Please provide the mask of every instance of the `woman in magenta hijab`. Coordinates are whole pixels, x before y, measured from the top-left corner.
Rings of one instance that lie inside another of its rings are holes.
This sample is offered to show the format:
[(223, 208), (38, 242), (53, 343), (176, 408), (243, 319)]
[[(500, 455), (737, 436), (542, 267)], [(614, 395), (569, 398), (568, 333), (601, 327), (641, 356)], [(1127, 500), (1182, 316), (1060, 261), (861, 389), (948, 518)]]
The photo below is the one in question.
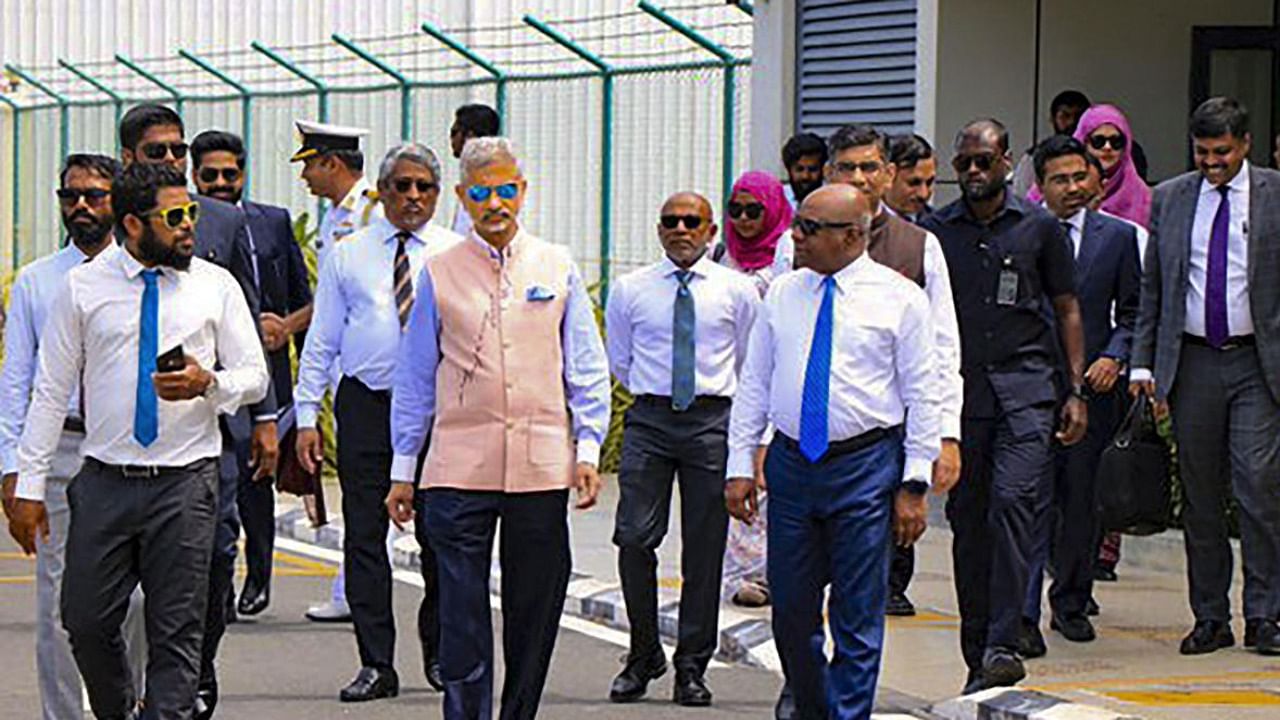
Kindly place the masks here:
[(789, 229), (793, 213), (790, 205), (786, 199), (782, 183), (769, 173), (751, 171), (742, 175), (733, 186), (725, 212), (724, 244), (715, 250), (712, 258), (717, 262), (752, 276), (761, 295), (766, 291), (773, 276), (771, 267), (779, 237)]
[(1101, 210), (1138, 224), (1145, 228), (1149, 225), (1152, 191), (1138, 174), (1132, 156), (1133, 138), (1130, 126), (1124, 113), (1112, 104), (1093, 105), (1080, 119), (1074, 137), (1085, 145), (1088, 152), (1099, 160), (1104, 172)]

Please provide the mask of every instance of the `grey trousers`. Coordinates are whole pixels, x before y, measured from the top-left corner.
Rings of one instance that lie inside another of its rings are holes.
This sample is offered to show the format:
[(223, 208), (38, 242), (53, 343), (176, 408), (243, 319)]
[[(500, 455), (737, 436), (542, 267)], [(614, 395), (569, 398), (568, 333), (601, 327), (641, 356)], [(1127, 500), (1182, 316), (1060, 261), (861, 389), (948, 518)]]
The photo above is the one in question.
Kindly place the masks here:
[(148, 650), (145, 701), (148, 720), (190, 720), (193, 712), (199, 669), (217, 507), (218, 459), (209, 458), (152, 476), (128, 476), (89, 457), (66, 491), (70, 510), (61, 615), (96, 718), (125, 718), (137, 701), (121, 629), (130, 597), (140, 582), (146, 597), (145, 614)]
[[(36, 581), (37, 607), (36, 658), (43, 720), (65, 720), (83, 717), (82, 683), (66, 633), (61, 624), (60, 600), (70, 511), (66, 496), (67, 485), (81, 465), (78, 447), (84, 435), (76, 433), (64, 433), (60, 440), (46, 488), (45, 504), (49, 522), (49, 541), (38, 538)], [(123, 631), (136, 691), (141, 692), (145, 663), (145, 631), (141, 605), (142, 597), (140, 589), (131, 596)]]
[(1226, 621), (1231, 617), (1228, 593), (1232, 577), (1232, 556), (1229, 543), (1226, 508), (1232, 494), (1237, 502), (1244, 569), (1243, 612), (1245, 619), (1276, 619), (1280, 612), (1280, 406), (1268, 391), (1254, 346), (1221, 351), (1184, 343), (1174, 388), (1170, 397), (1185, 504), (1183, 512), (1191, 607), (1197, 621)]

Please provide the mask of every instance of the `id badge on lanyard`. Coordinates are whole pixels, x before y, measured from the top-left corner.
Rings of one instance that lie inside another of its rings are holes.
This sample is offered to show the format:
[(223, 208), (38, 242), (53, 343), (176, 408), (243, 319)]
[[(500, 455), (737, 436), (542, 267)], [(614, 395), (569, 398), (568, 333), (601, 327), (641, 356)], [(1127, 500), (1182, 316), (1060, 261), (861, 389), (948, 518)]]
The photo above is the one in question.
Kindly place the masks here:
[(997, 292), (996, 296), (997, 304), (1001, 306), (1012, 306), (1017, 303), (1018, 295), (1019, 278), (1011, 257), (1007, 256), (1002, 259), (1002, 266), (999, 275)]

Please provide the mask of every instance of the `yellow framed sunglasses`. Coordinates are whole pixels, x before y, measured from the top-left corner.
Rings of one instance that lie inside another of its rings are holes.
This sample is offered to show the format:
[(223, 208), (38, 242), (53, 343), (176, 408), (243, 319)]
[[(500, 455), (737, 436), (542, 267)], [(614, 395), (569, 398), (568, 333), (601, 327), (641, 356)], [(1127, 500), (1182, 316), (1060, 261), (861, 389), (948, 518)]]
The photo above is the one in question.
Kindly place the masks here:
[(189, 218), (193, 226), (199, 221), (200, 207), (197, 201), (192, 201), (187, 203), (172, 206), (165, 208), (157, 208), (145, 213), (143, 217), (149, 217), (155, 215), (161, 216), (166, 226), (170, 229), (176, 229), (181, 226), (184, 220)]

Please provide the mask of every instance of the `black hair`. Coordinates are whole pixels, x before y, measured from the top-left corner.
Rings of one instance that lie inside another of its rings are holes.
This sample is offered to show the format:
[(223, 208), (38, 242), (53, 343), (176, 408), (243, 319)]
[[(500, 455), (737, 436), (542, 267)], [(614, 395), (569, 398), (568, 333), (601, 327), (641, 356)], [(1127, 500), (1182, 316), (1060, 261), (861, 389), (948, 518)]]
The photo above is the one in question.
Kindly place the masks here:
[(888, 137), (870, 125), (864, 124), (856, 124), (839, 127), (828, 139), (828, 148), (829, 158), (833, 158), (838, 153), (850, 148), (874, 145), (879, 149), (882, 158), (887, 161), (890, 156), (888, 141)]
[(1212, 138), (1229, 134), (1239, 140), (1249, 133), (1249, 122), (1248, 111), (1245, 106), (1234, 98), (1224, 97), (1214, 97), (1203, 102), (1192, 114), (1190, 120), (1190, 130), (1193, 138)]
[(246, 155), (243, 142), (239, 136), (229, 132), (218, 130), (208, 130), (200, 133), (193, 140), (190, 147), (190, 153), (194, 167), (198, 169), (202, 163), (204, 155), (211, 152), (224, 151), (234, 156), (237, 166), (243, 171), (245, 164)]
[(1043, 184), (1045, 177), (1045, 170), (1048, 163), (1053, 160), (1063, 157), (1077, 155), (1088, 161), (1089, 155), (1084, 145), (1073, 137), (1055, 134), (1048, 137), (1037, 145), (1033, 154), (1033, 164), (1038, 182)]
[(971, 121), (961, 128), (954, 139), (957, 147), (967, 135), (977, 134), (990, 129), (997, 134), (997, 144), (1002, 153), (1007, 153), (1010, 146), (1009, 132), (1002, 122), (992, 118), (979, 118)]
[(1105, 178), (1105, 171), (1099, 158), (1091, 153), (1086, 152), (1085, 155), (1086, 162), (1097, 170), (1100, 178)]
[(490, 137), (499, 135), (500, 125), (500, 118), (495, 109), (483, 104), (467, 104), (458, 108), (455, 112), (455, 120), (464, 133), (472, 137)]
[(361, 150), (332, 150), (321, 153), (326, 157), (333, 157), (353, 172), (363, 172), (364, 166), (364, 156)]
[(1091, 106), (1091, 102), (1087, 96), (1082, 92), (1074, 89), (1069, 89), (1058, 93), (1052, 100), (1050, 106), (1050, 114), (1055, 115), (1062, 107), (1070, 107), (1082, 109), (1086, 109)]
[(820, 164), (826, 164), (828, 157), (826, 142), (817, 134), (807, 132), (797, 134), (788, 139), (782, 149), (782, 158), (784, 166), (789, 169), (803, 157), (811, 155), (820, 155)]
[(60, 173), (60, 184), (65, 187), (69, 171), (74, 168), (80, 168), (94, 173), (109, 181), (114, 181), (121, 168), (120, 163), (114, 158), (99, 154), (75, 153), (67, 156)]
[(169, 187), (186, 187), (186, 178), (178, 169), (166, 164), (155, 164), (132, 163), (117, 176), (112, 189), (111, 204), (116, 223), (115, 227), (120, 238), (126, 237), (124, 218), (129, 215), (141, 218), (156, 207), (158, 190)]
[(934, 151), (930, 143), (923, 137), (917, 134), (903, 134), (891, 138), (890, 142), (889, 161), (902, 170), (912, 168), (920, 162), (934, 157)]
[(173, 110), (165, 106), (153, 103), (147, 103), (133, 107), (125, 114), (120, 123), (119, 132), (119, 139), (122, 148), (134, 151), (150, 127), (161, 126), (176, 126), (180, 132), (185, 132), (181, 117)]

